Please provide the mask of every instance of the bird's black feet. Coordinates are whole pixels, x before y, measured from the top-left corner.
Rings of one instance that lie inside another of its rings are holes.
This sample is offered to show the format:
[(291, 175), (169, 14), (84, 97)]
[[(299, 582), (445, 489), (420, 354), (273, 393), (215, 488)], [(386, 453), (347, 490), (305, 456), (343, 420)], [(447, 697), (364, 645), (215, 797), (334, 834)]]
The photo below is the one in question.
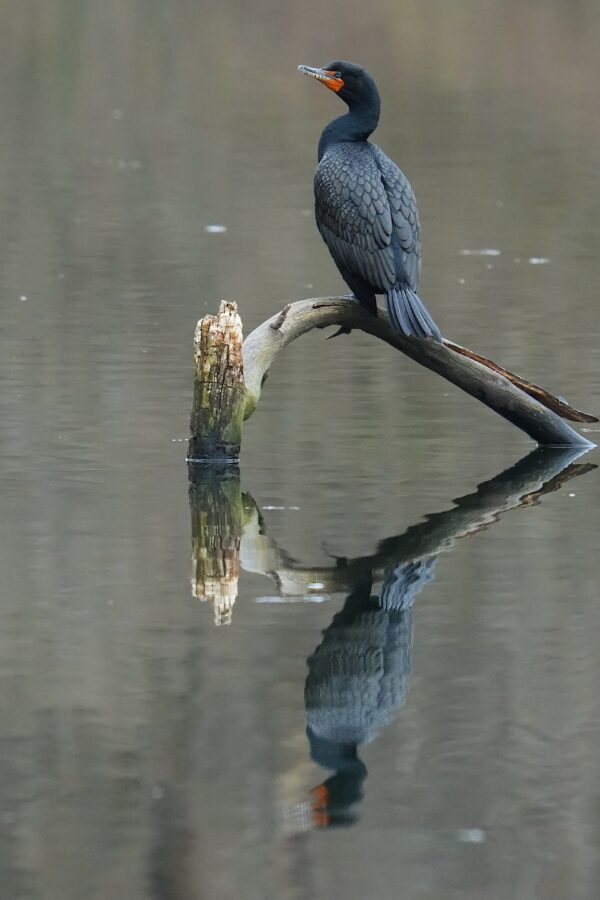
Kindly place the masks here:
[(342, 326), (333, 334), (328, 336), (327, 339), (329, 340), (343, 334), (350, 334), (352, 330), (349, 326)]

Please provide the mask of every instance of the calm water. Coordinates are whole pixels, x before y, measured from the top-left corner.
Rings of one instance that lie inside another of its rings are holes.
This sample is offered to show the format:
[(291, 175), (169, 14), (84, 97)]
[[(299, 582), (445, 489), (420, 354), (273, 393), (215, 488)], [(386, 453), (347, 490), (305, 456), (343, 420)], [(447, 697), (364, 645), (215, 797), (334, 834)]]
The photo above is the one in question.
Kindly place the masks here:
[(312, 176), (320, 127), (341, 109), (333, 96), (294, 71), (341, 55), (369, 65), (383, 90), (383, 120), (376, 139), (408, 172), (419, 198), (424, 237), (423, 297), (446, 334), (597, 413), (600, 409), (598, 102), (600, 13), (596, 3), (514, 2), (301, 3), (103, 0), (0, 2), (0, 193), (0, 454), (0, 894), (10, 900), (345, 898), (383, 900), (589, 900), (600, 886), (600, 615), (598, 559), (600, 455), (536, 454), (526, 437), (442, 380), (363, 334), (324, 343), (323, 333), (307, 335), (279, 358), (245, 434), (241, 471), (221, 479), (187, 471), (185, 458), (192, 376), (191, 341), (196, 320), (226, 297), (238, 300), (246, 332), (290, 300), (343, 289), (312, 221)]

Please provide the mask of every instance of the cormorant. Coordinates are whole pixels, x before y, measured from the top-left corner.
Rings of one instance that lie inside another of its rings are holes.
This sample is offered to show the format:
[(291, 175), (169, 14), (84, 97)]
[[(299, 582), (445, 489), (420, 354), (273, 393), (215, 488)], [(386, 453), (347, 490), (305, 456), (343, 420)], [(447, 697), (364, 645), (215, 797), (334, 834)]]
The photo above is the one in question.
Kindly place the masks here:
[(376, 145), (367, 140), (378, 124), (380, 113), (380, 97), (372, 76), (362, 67), (349, 62), (334, 61), (321, 68), (299, 66), (299, 71), (317, 79), (336, 93), (350, 108), (346, 114), (330, 122), (323, 131), (318, 146), (318, 164), (314, 183), (317, 226), (343, 278), (357, 299), (373, 314), (377, 314), (376, 294), (385, 294), (388, 314), (392, 327), (408, 336), (441, 340), (441, 332), (418, 295), (420, 268), (420, 229), (416, 199), (407, 178), (394, 162)]

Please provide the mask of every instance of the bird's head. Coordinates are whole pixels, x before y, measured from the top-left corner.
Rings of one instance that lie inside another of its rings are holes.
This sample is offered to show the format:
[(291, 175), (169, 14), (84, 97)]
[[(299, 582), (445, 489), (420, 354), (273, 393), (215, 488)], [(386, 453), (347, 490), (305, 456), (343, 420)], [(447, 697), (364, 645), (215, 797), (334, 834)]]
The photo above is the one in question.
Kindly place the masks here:
[(322, 68), (314, 68), (304, 65), (298, 66), (298, 71), (314, 78), (336, 93), (351, 109), (366, 105), (379, 104), (379, 95), (373, 78), (365, 68), (350, 62), (337, 60), (327, 64)]

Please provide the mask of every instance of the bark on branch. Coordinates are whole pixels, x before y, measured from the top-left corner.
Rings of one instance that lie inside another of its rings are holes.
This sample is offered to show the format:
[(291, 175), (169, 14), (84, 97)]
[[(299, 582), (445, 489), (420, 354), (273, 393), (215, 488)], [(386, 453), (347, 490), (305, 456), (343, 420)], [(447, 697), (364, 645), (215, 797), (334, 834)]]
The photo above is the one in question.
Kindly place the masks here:
[[(564, 400), (512, 373), (492, 361), (448, 340), (441, 342), (415, 339), (393, 332), (382, 310), (375, 319), (359, 303), (346, 297), (307, 299), (288, 304), (283, 310), (257, 327), (243, 342), (244, 419), (248, 418), (256, 409), (267, 372), (280, 351), (294, 340), (312, 329), (336, 326), (347, 332), (357, 329), (373, 335), (454, 384), (486, 405), (542, 445), (592, 447), (591, 443), (564, 421), (595, 422), (598, 418), (573, 408)], [(223, 301), (218, 316), (201, 319), (196, 330), (196, 379), (194, 409), (189, 455), (191, 459), (215, 458), (215, 430), (224, 419), (221, 410), (210, 407), (221, 396), (228, 397), (232, 389), (239, 400), (241, 387), (237, 369), (233, 387), (222, 356), (212, 365), (205, 338), (215, 334), (223, 346), (221, 335), (227, 332), (241, 342), (241, 324), (235, 303)], [(210, 441), (205, 441), (201, 431), (208, 419), (211, 425)], [(228, 350), (235, 366), (240, 357), (236, 345)], [(226, 455), (236, 456), (229, 430)], [(198, 416), (198, 410), (206, 407), (208, 413)], [(240, 403), (234, 402), (237, 421)]]

